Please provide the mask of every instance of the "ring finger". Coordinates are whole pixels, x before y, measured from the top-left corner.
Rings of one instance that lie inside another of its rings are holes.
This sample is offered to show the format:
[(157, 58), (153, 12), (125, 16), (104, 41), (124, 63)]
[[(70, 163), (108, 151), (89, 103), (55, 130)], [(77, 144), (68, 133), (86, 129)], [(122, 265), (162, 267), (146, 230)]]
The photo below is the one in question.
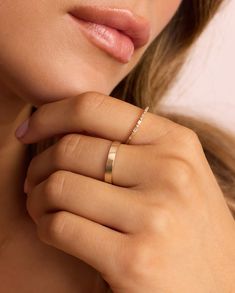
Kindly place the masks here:
[(69, 212), (85, 218), (92, 221), (119, 231), (128, 233), (135, 232), (141, 226), (143, 207), (141, 199), (137, 190), (132, 190), (109, 184), (81, 175), (66, 171), (61, 171), (61, 170), (54, 173), (46, 180), (45, 180), (38, 185), (28, 194), (27, 201), (27, 210), (36, 223), (45, 213), (53, 213), (61, 210)]

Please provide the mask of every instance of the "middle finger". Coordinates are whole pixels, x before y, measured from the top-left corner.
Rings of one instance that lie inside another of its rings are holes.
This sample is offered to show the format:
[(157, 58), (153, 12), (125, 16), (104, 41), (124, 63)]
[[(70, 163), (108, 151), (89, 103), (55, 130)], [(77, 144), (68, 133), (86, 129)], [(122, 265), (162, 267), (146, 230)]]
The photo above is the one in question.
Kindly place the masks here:
[[(56, 143), (48, 148), (44, 151), (33, 158), (30, 163), (27, 173), (27, 181), (29, 190), (44, 180), (45, 180), (53, 173), (58, 170), (63, 170), (73, 172), (99, 180), (104, 181), (105, 167), (109, 150), (111, 145), (111, 141), (101, 138), (93, 137), (80, 134), (68, 134), (63, 137)], [(152, 153), (145, 149), (153, 146), (147, 145), (131, 145), (121, 144), (116, 154), (115, 163), (112, 174), (113, 178), (113, 184), (124, 187), (134, 187), (143, 182), (144, 180), (144, 174), (147, 174), (147, 170), (144, 169), (144, 165), (139, 160), (144, 160), (150, 162), (150, 159), (147, 159), (147, 154)]]

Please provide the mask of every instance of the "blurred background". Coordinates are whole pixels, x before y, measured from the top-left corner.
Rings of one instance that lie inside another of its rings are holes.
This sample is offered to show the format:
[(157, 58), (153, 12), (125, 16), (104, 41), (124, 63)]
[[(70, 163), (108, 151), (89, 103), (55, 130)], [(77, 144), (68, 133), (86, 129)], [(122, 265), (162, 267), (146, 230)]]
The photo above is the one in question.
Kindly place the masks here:
[(187, 61), (184, 66), (174, 85), (168, 93), (165, 99), (161, 104), (165, 110), (189, 114), (198, 117), (203, 117), (226, 129), (231, 130), (235, 135), (235, 72), (235, 0), (226, 0), (215, 17), (201, 36), (191, 51)]

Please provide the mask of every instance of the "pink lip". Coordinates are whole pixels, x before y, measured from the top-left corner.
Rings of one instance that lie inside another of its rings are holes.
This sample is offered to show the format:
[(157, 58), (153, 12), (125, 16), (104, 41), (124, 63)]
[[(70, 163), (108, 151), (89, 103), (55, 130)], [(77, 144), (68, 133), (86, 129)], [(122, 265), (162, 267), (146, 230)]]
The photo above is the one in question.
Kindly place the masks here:
[(142, 17), (134, 14), (130, 10), (95, 6), (82, 6), (72, 9), (69, 13), (77, 22), (90, 40), (96, 45), (120, 61), (124, 63), (129, 61), (135, 49), (143, 46), (147, 44), (150, 36), (150, 25), (148, 21)]

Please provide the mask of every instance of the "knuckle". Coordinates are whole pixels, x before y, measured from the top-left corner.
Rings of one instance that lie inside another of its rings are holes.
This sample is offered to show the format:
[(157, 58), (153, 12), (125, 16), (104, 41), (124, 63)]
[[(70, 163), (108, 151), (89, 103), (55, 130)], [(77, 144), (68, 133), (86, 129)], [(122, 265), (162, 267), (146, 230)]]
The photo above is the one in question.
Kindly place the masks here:
[(183, 191), (181, 190), (191, 186), (194, 179), (195, 173), (194, 169), (192, 165), (189, 161), (179, 158), (175, 159), (172, 159), (168, 164), (168, 174), (171, 182), (169, 184), (173, 186), (174, 190), (178, 190)]
[(146, 232), (150, 231), (151, 232), (153, 231), (159, 235), (164, 236), (165, 236), (169, 235), (171, 226), (174, 221), (173, 220), (173, 216), (169, 209), (166, 208), (168, 207), (160, 206), (160, 204), (156, 204), (154, 205), (149, 205), (146, 210), (144, 220), (144, 228)]
[(96, 92), (89, 91), (80, 95), (79, 97), (75, 99), (75, 103), (74, 108), (76, 116), (78, 115), (82, 115), (85, 111), (85, 113), (93, 112), (99, 108), (103, 103), (106, 97), (106, 96)]
[(177, 158), (177, 159), (174, 158), (168, 162), (167, 167), (167, 177), (166, 179), (167, 187), (166, 191), (168, 195), (176, 198), (182, 203), (190, 203), (194, 202), (199, 199), (198, 194), (195, 189), (195, 183), (197, 179), (197, 172), (194, 166), (194, 164), (186, 160), (181, 159)]
[(198, 136), (196, 132), (189, 128), (185, 127), (183, 128), (184, 136), (187, 140), (189, 140), (193, 142), (198, 140)]
[(94, 92), (87, 92), (85, 93), (84, 93), (75, 98), (73, 107), (75, 111), (75, 115), (82, 115), (82, 113), (87, 112), (96, 107), (97, 103), (99, 103), (101, 99), (102, 95)]
[(62, 200), (62, 195), (64, 194), (65, 178), (65, 172), (61, 170), (60, 170), (51, 174), (45, 182), (44, 187), (44, 196), (46, 201), (51, 205), (56, 205), (57, 202)]
[(198, 134), (196, 132), (189, 128), (182, 126), (179, 128), (181, 129), (178, 133), (179, 140), (182, 144), (182, 147), (185, 151), (188, 146), (189, 153), (190, 156), (192, 156), (192, 150), (196, 150), (197, 151), (202, 148), (201, 145)]
[(80, 95), (81, 99), (85, 99), (83, 100), (88, 101), (90, 98), (90, 102), (92, 100), (94, 96), (96, 96), (101, 95), (97, 92), (93, 91), (88, 91), (86, 92), (85, 92)]
[(91, 104), (92, 102), (92, 110), (95, 111), (103, 108), (103, 106), (105, 103), (107, 99), (108, 98), (104, 95), (98, 94), (93, 94)]
[(136, 279), (140, 280), (148, 276), (149, 270), (151, 269), (151, 265), (153, 262), (153, 254), (151, 250), (150, 245), (148, 245), (147, 241), (142, 239), (141, 240), (134, 239), (134, 243), (132, 243), (131, 249), (126, 250), (124, 257), (122, 257), (121, 262), (121, 270), (120, 275), (124, 277), (125, 278), (129, 278)]
[(52, 154), (53, 158), (54, 161), (57, 167), (60, 167), (61, 165), (72, 157), (73, 157), (74, 151), (76, 150), (80, 140), (81, 136), (78, 134), (68, 134), (60, 139), (58, 143), (56, 144)]
[(48, 243), (59, 241), (63, 235), (65, 230), (65, 226), (67, 219), (67, 212), (63, 211), (57, 211), (59, 212), (48, 214), (47, 214), (41, 217), (38, 223), (38, 227), (37, 230), (39, 238), (43, 241), (50, 242)]
[(83, 117), (83, 115), (86, 110), (85, 111), (87, 101), (86, 101), (87, 99), (85, 97), (85, 93), (81, 95), (80, 95), (74, 99), (72, 107), (72, 112), (73, 114), (71, 118), (73, 118), (77, 120), (77, 117)]

